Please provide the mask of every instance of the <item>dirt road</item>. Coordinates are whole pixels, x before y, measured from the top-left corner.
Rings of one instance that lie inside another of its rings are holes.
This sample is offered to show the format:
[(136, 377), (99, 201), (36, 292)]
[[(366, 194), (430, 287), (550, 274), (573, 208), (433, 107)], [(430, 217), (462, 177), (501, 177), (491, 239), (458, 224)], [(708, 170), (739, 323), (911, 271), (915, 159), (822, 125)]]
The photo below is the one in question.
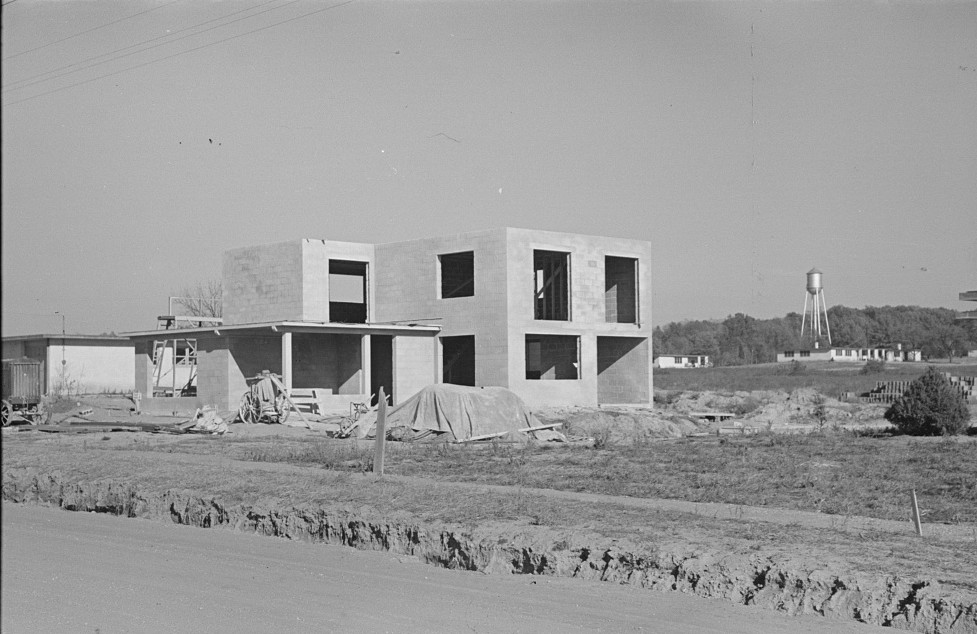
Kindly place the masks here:
[(868, 632), (882, 629), (814, 617), (791, 617), (723, 602), (579, 580), (524, 576), (499, 577), (434, 568), (409, 557), (268, 538), (222, 530), (208, 530), (3, 503), (2, 632), (37, 632), (268, 631), (429, 632), (784, 632)]

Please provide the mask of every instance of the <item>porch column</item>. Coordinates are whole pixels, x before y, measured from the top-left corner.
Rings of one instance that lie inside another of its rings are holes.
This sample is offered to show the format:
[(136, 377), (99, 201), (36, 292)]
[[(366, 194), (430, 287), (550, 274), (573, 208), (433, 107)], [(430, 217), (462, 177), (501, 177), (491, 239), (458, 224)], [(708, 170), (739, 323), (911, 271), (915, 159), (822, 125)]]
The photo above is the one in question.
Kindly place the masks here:
[(292, 332), (283, 332), (282, 337), (281, 366), (282, 368), (282, 382), (288, 392), (292, 392)]
[(370, 395), (372, 382), (371, 361), (371, 335), (361, 335), (361, 378), (360, 393)]
[[(135, 374), (134, 391), (142, 394), (143, 398), (153, 398), (153, 372), (154, 368), (152, 356), (153, 339), (137, 341), (134, 346), (135, 368)], [(48, 390), (53, 386), (47, 385)]]

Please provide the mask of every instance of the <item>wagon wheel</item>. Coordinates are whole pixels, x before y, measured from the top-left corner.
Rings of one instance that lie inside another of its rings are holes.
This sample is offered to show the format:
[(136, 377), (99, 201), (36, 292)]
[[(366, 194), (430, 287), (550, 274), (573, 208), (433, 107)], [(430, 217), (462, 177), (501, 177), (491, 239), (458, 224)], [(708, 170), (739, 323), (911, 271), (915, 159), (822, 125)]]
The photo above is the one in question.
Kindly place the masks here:
[(10, 420), (12, 415), (12, 406), (8, 401), (4, 400), (0, 404), (0, 422), (2, 422), (2, 426), (6, 427), (10, 424)]
[(284, 392), (280, 392), (276, 397), (275, 402), (275, 409), (278, 417), (278, 421), (280, 424), (284, 424), (290, 415), (291, 410)]
[(261, 412), (260, 403), (255, 395), (249, 391), (242, 396), (238, 414), (239, 418), (243, 423), (250, 424), (255, 424), (259, 421)]

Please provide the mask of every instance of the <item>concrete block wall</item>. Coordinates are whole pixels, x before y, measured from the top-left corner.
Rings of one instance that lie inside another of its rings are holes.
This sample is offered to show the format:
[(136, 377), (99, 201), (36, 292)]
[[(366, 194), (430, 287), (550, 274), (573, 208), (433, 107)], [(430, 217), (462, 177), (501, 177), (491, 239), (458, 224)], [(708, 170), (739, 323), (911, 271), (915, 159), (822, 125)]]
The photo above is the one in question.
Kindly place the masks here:
[[(431, 238), (377, 246), (377, 321), (412, 321), (442, 326), (441, 336), (474, 335), (476, 351), (476, 384), (482, 386), (505, 386), (508, 381), (506, 315), (506, 236), (504, 228), (436, 238)], [(439, 254), (474, 251), (474, 296), (440, 299), (440, 279)], [(422, 319), (431, 317), (440, 318), (429, 322)], [(441, 376), (439, 358), (438, 381)]]
[(597, 337), (598, 402), (622, 404), (627, 403), (649, 403), (652, 395), (650, 383), (649, 358), (649, 338), (617, 337)]
[(440, 381), (438, 374), (438, 365), (435, 358), (437, 348), (435, 337), (426, 337), (396, 336), (393, 340), (393, 404), (398, 404), (406, 400), (426, 386)]
[(543, 337), (539, 340), (540, 352), (540, 361), (538, 369), (542, 372), (541, 380), (578, 379), (578, 366), (579, 342), (578, 337), (570, 335), (568, 336), (549, 336)]
[(226, 371), (226, 378), (217, 384), (227, 386), (224, 400), (231, 408), (236, 409), (242, 396), (249, 388), (246, 380), (266, 370), (279, 375), (282, 375), (281, 360), (281, 336), (259, 337), (227, 336), (224, 344), (227, 352), (226, 365), (220, 364), (218, 371)]
[(229, 370), (230, 353), (226, 348), (226, 343), (222, 337), (198, 337), (197, 344), (197, 396), (203, 404), (216, 407), (221, 410), (237, 409), (240, 401), (241, 393), (232, 399), (226, 387)]
[(364, 392), (361, 384), (363, 372), (361, 361), (362, 348), (360, 335), (347, 335), (309, 334), (295, 333), (292, 339), (292, 388), (323, 388), (331, 390), (333, 395), (346, 394), (360, 394)]
[(303, 302), (301, 320), (325, 322), (330, 320), (329, 311), (329, 260), (347, 260), (367, 263), (367, 289), (368, 321), (373, 320), (373, 285), (370, 281), (375, 272), (375, 245), (368, 244), (312, 239), (303, 239), (301, 243), (302, 255), (302, 292)]
[(299, 320), (303, 318), (303, 240), (285, 242), (234, 249), (224, 253), (222, 278), (224, 291), (223, 316), (225, 325), (266, 322), (280, 320)]
[[(514, 282), (508, 286), (508, 305), (509, 387), (533, 404), (567, 404), (593, 406), (599, 402), (598, 381), (597, 337), (615, 335), (647, 339), (649, 347), (652, 333), (651, 316), (651, 245), (643, 241), (511, 228), (507, 230), (508, 278)], [(533, 253), (536, 249), (570, 253), (570, 317), (568, 321), (534, 320)], [(526, 380), (525, 375), (525, 334), (548, 335), (576, 335), (580, 337), (580, 378), (576, 380)], [(606, 256), (638, 259), (638, 323), (607, 322), (605, 263)], [(649, 349), (645, 374), (648, 378), (648, 403), (651, 395), (651, 353)]]
[(152, 397), (153, 393), (153, 372), (154, 368), (153, 359), (153, 340), (138, 340), (134, 342), (133, 354), (134, 356), (134, 391), (141, 393), (146, 398)]

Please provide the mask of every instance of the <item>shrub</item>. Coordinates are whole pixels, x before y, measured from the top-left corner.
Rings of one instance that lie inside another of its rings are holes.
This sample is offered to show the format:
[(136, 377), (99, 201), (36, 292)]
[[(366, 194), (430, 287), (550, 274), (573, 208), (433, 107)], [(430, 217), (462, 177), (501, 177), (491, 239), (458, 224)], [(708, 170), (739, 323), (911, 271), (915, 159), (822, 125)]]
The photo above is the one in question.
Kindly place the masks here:
[(886, 368), (886, 364), (884, 359), (869, 359), (860, 370), (860, 374), (864, 375), (871, 374), (876, 374), (884, 372)]
[(892, 423), (903, 433), (911, 435), (949, 435), (965, 433), (969, 425), (970, 413), (962, 394), (958, 392), (946, 377), (931, 366), (920, 378), (912, 382), (906, 392), (885, 412), (885, 418)]
[(812, 400), (813, 407), (811, 413), (812, 416), (819, 425), (819, 429), (824, 427), (828, 419), (828, 415), (825, 398), (822, 394), (817, 393)]
[(751, 396), (733, 406), (732, 411), (736, 416), (743, 416), (757, 410), (761, 405), (759, 401)]
[(781, 369), (781, 373), (790, 376), (799, 376), (807, 373), (807, 368), (805, 364), (795, 359)]
[(684, 392), (680, 391), (655, 390), (653, 397), (654, 403), (662, 405), (670, 405), (679, 400)]

